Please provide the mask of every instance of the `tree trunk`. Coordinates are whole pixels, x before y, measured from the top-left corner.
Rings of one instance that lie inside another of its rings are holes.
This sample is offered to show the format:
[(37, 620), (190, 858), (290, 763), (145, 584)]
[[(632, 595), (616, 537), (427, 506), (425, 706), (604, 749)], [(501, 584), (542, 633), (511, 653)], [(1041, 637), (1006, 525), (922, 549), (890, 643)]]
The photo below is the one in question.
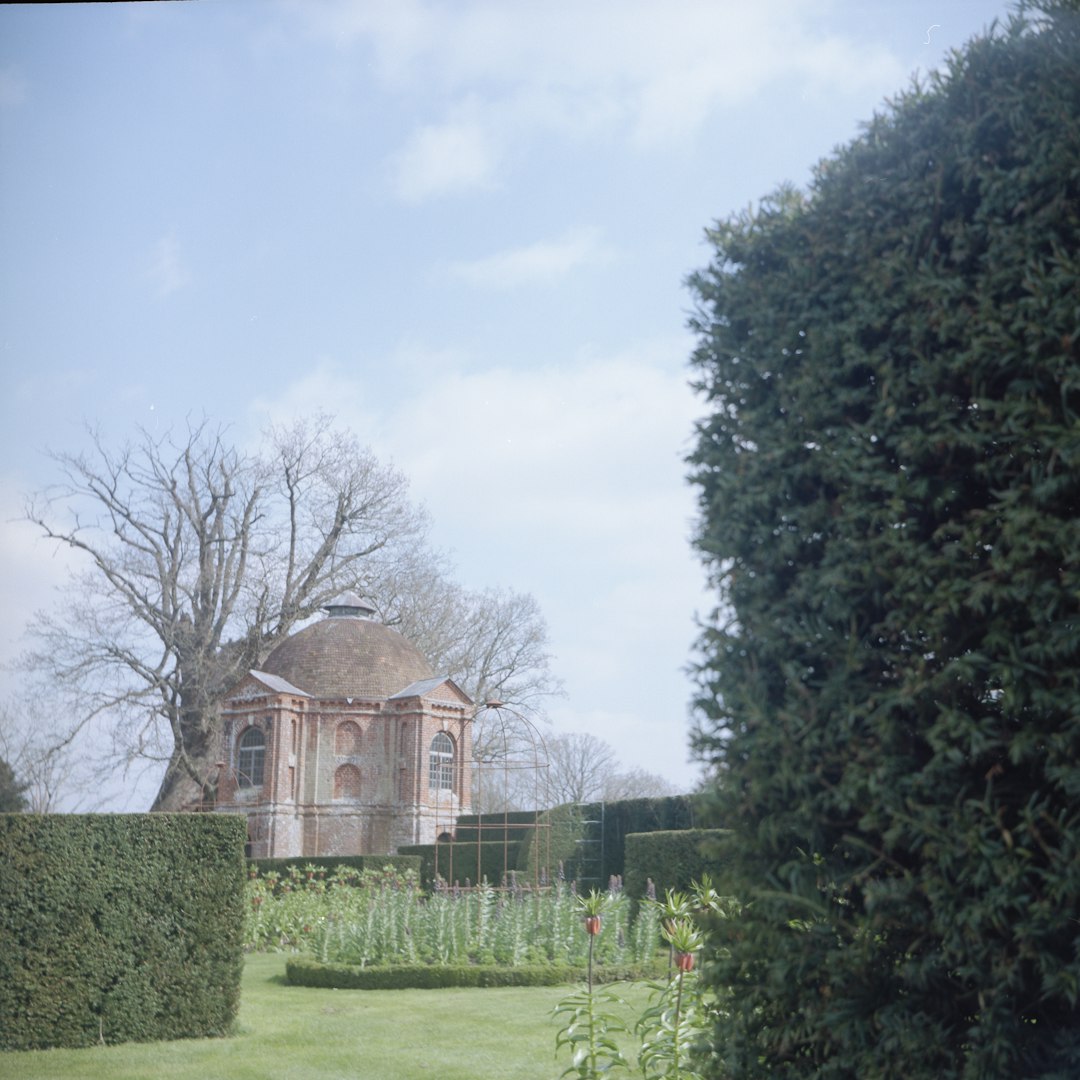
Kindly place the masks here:
[[(152, 812), (168, 812), (187, 811), (213, 806), (218, 778), (217, 763), (222, 760), (223, 744), (220, 720), (216, 716), (208, 725), (199, 719), (187, 718), (181, 724), (182, 744), (175, 747), (167, 769), (151, 808)], [(192, 772), (197, 773), (201, 781), (192, 776)]]

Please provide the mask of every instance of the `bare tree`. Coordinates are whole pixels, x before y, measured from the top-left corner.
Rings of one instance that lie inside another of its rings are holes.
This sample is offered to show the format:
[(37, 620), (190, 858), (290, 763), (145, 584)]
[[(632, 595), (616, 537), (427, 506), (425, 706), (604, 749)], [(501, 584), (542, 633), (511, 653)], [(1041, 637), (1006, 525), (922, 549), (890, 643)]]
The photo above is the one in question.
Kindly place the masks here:
[(222, 747), (219, 706), (224, 694), (282, 639), (344, 589), (355, 589), (381, 599), (385, 615), (477, 700), (502, 693), (535, 710), (541, 696), (558, 688), (548, 669), (546, 626), (532, 597), (511, 593), (468, 593), (445, 578), (446, 561), (426, 550), (426, 518), (409, 503), (405, 478), (321, 417), (269, 431), (260, 452), (242, 452), (206, 421), (190, 426), (179, 440), (142, 433), (136, 442), (114, 452), (95, 434), (90, 454), (55, 454), (64, 481), (28, 502), (27, 516), (49, 538), (84, 556), (61, 611), (37, 617), (30, 630), (34, 645), (24, 665), (50, 687), (69, 690), (78, 712), (63, 740), (70, 741), (80, 729), (107, 717), (120, 760), (153, 759), (167, 766), (152, 809), (175, 809), (212, 799)]
[(34, 814), (93, 809), (100, 790), (92, 756), (77, 750), (51, 722), (44, 701), (36, 696), (25, 702), (0, 704), (0, 757), (9, 763), (20, 783), (25, 810)]
[(153, 808), (174, 809), (212, 796), (216, 762), (221, 755), (218, 707), (222, 694), (296, 625), (361, 576), (367, 560), (395, 546), (415, 545), (423, 539), (424, 521), (408, 502), (406, 481), (380, 463), (350, 435), (334, 430), (319, 419), (269, 431), (265, 452), (249, 455), (227, 443), (224, 432), (205, 422), (190, 426), (180, 441), (143, 432), (137, 442), (114, 453), (95, 434), (92, 454), (55, 454), (64, 482), (28, 503), (27, 516), (50, 538), (84, 555), (84, 565), (60, 613), (40, 617), (30, 631), (36, 642), (28, 666), (55, 684), (77, 687), (82, 705), (76, 727), (108, 713), (135, 754), (164, 758), (168, 765)]
[[(546, 807), (562, 804), (653, 797), (673, 793), (673, 786), (662, 777), (638, 768), (620, 772), (616, 751), (608, 742), (588, 733), (550, 735), (546, 740), (548, 768), (542, 771), (540, 789)], [(522, 804), (522, 793), (518, 791), (516, 801)]]
[(617, 771), (618, 763), (614, 749), (605, 741), (587, 733), (551, 735), (546, 741), (548, 764), (542, 787), (546, 806), (552, 806), (564, 803), (588, 802), (601, 799), (606, 781)]
[(663, 777), (640, 768), (634, 768), (613, 774), (604, 784), (602, 798), (606, 801), (610, 801), (645, 798), (654, 798), (676, 794), (676, 787)]
[(530, 719), (540, 719), (542, 702), (561, 691), (561, 683), (550, 673), (547, 626), (536, 600), (531, 595), (498, 589), (468, 591), (448, 578), (445, 569), (437, 564), (427, 571), (407, 577), (385, 608), (384, 620), (395, 626), (424, 653), (436, 671), (449, 673), (479, 706), (495, 700)]
[[(418, 556), (389, 567), (389, 575), (372, 586), (373, 595), (380, 598), (382, 619), (399, 630), (422, 651), (437, 672), (450, 675), (473, 700), (478, 709), (473, 734), (474, 757), (481, 763), (527, 755), (537, 742), (536, 725), (547, 721), (542, 708), (549, 698), (563, 694), (561, 682), (551, 673), (547, 626), (537, 601), (529, 594), (493, 589), (469, 591), (452, 580), (446, 560), (421, 551)], [(499, 710), (484, 708), (490, 702), (499, 702)]]
[(475, 715), (473, 734), (474, 758), (472, 797), (474, 810), (479, 813), (535, 809), (545, 804), (545, 788), (548, 771), (547, 739), (538, 724), (517, 709), (500, 704), (480, 708)]

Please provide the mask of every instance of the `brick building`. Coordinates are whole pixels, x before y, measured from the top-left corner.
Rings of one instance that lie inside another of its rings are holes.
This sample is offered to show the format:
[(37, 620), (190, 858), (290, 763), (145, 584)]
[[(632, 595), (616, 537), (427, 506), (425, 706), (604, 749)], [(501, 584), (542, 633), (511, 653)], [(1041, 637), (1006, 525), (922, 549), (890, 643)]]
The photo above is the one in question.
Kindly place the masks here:
[(392, 853), (401, 845), (434, 842), (437, 835), (452, 829), (458, 814), (469, 811), (472, 701), (450, 678), (435, 675), (421, 653), (399, 633), (373, 619), (374, 609), (354, 594), (345, 594), (326, 607), (326, 617), (290, 636), (270, 653), (260, 670), (252, 670), (227, 697), (223, 712), (225, 761), (218, 789), (217, 810), (248, 815), (250, 855), (276, 857)]

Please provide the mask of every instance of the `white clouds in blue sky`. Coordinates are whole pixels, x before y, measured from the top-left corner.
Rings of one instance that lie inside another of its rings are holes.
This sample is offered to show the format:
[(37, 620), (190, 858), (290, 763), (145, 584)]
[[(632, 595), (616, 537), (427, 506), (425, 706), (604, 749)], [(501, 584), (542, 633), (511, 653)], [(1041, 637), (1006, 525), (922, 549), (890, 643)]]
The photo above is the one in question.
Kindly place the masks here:
[(478, 288), (510, 290), (533, 284), (539, 285), (560, 280), (580, 266), (592, 266), (612, 262), (616, 253), (602, 242), (598, 228), (593, 227), (570, 229), (555, 238), (537, 241), (511, 250), (501, 251), (473, 260), (451, 262), (447, 268), (450, 275)]
[(169, 233), (158, 240), (154, 246), (151, 258), (149, 262), (148, 276), (152, 282), (158, 296), (166, 297), (182, 288), (190, 282), (190, 275), (183, 263), (178, 240), (174, 234)]
[(1005, 0), (766, 0), (755, 5), (717, 0), (601, 0), (540, 4), (471, 0), (246, 3), (0, 6), (0, 236), (0, 355), (5, 379), (2, 426), (0, 658), (9, 659), (31, 611), (48, 604), (61, 564), (18, 523), (20, 493), (53, 479), (44, 449), (79, 449), (87, 421), (115, 442), (207, 413), (250, 440), (268, 419), (328, 410), (403, 469), (433, 517), (435, 543), (452, 550), (465, 584), (529, 590), (542, 602), (567, 698), (551, 708), (560, 730), (590, 730), (616, 744), (623, 762), (690, 782), (686, 737), (694, 616), (711, 605), (688, 540), (695, 505), (682, 464), (701, 405), (688, 390), (685, 275), (707, 260), (703, 228), (788, 181), (806, 183), (812, 163), (855, 134), (881, 102), (1005, 10)]
[(394, 188), (400, 199), (409, 204), (449, 194), (489, 189), (495, 185), (498, 160), (490, 135), (483, 126), (465, 115), (437, 125), (426, 125), (415, 131), (393, 160)]

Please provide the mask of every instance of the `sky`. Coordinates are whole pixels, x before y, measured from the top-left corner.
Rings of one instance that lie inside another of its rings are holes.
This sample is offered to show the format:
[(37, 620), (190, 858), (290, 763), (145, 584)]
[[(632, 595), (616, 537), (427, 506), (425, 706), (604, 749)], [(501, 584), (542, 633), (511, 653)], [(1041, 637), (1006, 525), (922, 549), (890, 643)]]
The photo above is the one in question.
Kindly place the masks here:
[[(433, 544), (450, 553), (462, 584), (532, 593), (548, 621), (553, 671), (567, 692), (547, 707), (554, 732), (589, 732), (613, 744), (622, 766), (647, 770), (688, 791), (700, 773), (689, 752), (692, 653), (700, 622), (715, 607), (692, 543), (697, 506), (685, 463), (704, 404), (690, 390), (687, 275), (710, 260), (704, 230), (788, 182), (805, 187), (815, 162), (858, 135), (863, 121), (1009, 8), (996, 0), (551, 0), (189, 0), (182, 2), (0, 6), (0, 663), (9, 664), (24, 647), (23, 628), (39, 609), (55, 609), (67, 562), (21, 519), (24, 496), (58, 478), (47, 452), (82, 450), (91, 424), (114, 446), (145, 430), (164, 433), (204, 414), (250, 442), (270, 423), (327, 412), (409, 477), (411, 494), (431, 515)], [(157, 785), (148, 777), (117, 788), (106, 808), (145, 810)], [(22, 687), (11, 670), (0, 671), (0, 700), (17, 700)]]

